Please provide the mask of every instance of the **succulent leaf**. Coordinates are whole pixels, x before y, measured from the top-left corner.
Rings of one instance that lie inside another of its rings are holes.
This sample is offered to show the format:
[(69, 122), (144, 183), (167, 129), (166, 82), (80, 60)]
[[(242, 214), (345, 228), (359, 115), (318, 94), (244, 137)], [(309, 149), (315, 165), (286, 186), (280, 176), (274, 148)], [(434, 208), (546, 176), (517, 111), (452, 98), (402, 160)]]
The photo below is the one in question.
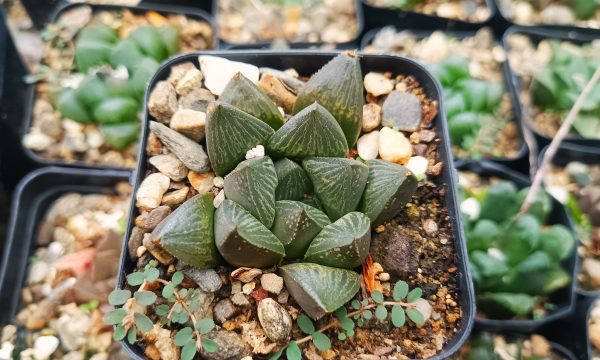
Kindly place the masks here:
[(138, 139), (141, 128), (139, 122), (128, 122), (130, 123), (114, 124), (103, 125), (99, 127), (105, 142), (112, 147), (119, 150), (123, 150)]
[(393, 218), (404, 208), (405, 204), (409, 201), (416, 191), (418, 183), (417, 178), (404, 166), (381, 160), (370, 160), (366, 162), (369, 170), (367, 183), (359, 209), (369, 217), (373, 226), (377, 226)]
[(136, 70), (137, 66), (145, 57), (134, 41), (130, 39), (124, 39), (117, 43), (112, 49), (109, 57), (109, 61), (112, 67), (116, 68), (120, 65), (125, 66), (131, 74)]
[(224, 176), (234, 169), (237, 164), (245, 158), (246, 152), (260, 144), (265, 144), (267, 140), (274, 132), (272, 128), (262, 121), (228, 104), (216, 103), (212, 103), (208, 108), (206, 120), (206, 138), (208, 154), (210, 159), (213, 170), (220, 176)]
[(333, 223), (324, 227), (322, 231), (315, 237), (305, 254), (304, 261), (334, 267), (351, 269), (361, 265), (368, 254), (371, 240), (371, 235), (370, 222), (368, 217), (362, 213), (352, 211)]
[(94, 110), (93, 115), (96, 121), (103, 124), (114, 124), (132, 122), (136, 121), (139, 108), (138, 104), (134, 99), (126, 97), (115, 97), (106, 99), (100, 103), (98, 105)]
[(230, 173), (224, 179), (224, 190), (226, 198), (231, 200), (240, 205), (260, 221), (269, 229), (272, 225), (275, 214), (275, 190), (277, 186), (277, 177), (272, 160), (268, 157), (261, 158), (255, 158), (243, 161)]
[(118, 40), (118, 36), (115, 30), (110, 26), (102, 24), (92, 24), (84, 27), (79, 33), (77, 37), (77, 41), (94, 41), (108, 43), (113, 43)]
[(312, 241), (330, 221), (326, 214), (321, 211), (301, 202), (285, 200), (287, 201), (277, 201), (275, 217), (271, 230), (278, 238), (285, 247), (286, 257), (290, 259), (302, 257)]
[(86, 73), (90, 68), (104, 64), (108, 61), (112, 50), (111, 44), (104, 43), (104, 42), (89, 40), (83, 40), (81, 41), (76, 41), (75, 48), (75, 61), (77, 69), (82, 73)]
[(294, 161), (285, 158), (278, 161), (274, 164), (277, 175), (278, 183), (275, 193), (276, 200), (301, 200), (306, 193), (312, 191), (312, 184), (310, 180), (302, 167)]
[(311, 104), (316, 101), (329, 111), (337, 121), (344, 132), (348, 147), (352, 147), (357, 141), (362, 125), (362, 108), (364, 103), (363, 94), (363, 81), (359, 58), (356, 54), (342, 53), (331, 60), (312, 76), (299, 93), (292, 112), (296, 114)]
[(326, 314), (332, 312), (353, 298), (360, 288), (360, 275), (352, 270), (341, 269), (309, 263), (296, 263), (283, 266), (279, 268), (280, 274), (283, 276), (286, 287), (295, 300), (310, 317), (316, 320), (322, 317)]
[(255, 84), (240, 73), (236, 73), (228, 83), (219, 99), (221, 102), (229, 104), (265, 122), (275, 130), (279, 129), (284, 124), (284, 117), (270, 98), (259, 89)]
[(267, 148), (272, 154), (284, 157), (301, 158), (312, 156), (335, 157), (341, 157), (345, 155), (348, 149), (342, 129), (333, 116), (322, 106), (316, 102), (299, 112), (287, 121), (269, 140)]
[(92, 122), (92, 118), (85, 107), (77, 98), (75, 90), (71, 89), (65, 89), (58, 95), (55, 101), (55, 105), (64, 118), (65, 117), (81, 123), (88, 123)]
[(136, 28), (129, 34), (129, 38), (133, 40), (142, 51), (147, 55), (152, 56), (155, 60), (160, 62), (167, 58), (168, 52), (161, 35), (155, 26), (148, 25), (146, 26), (141, 26)]
[(225, 200), (216, 211), (215, 216), (215, 240), (217, 248), (225, 260), (229, 263), (235, 266), (258, 267), (264, 267), (278, 264), (285, 254), (284, 247), (275, 235), (241, 206), (230, 200)]
[(213, 194), (195, 195), (181, 205), (161, 222), (154, 230), (151, 235), (151, 240), (159, 242), (162, 247), (182, 262), (197, 268), (211, 268), (217, 266), (220, 262), (219, 254), (215, 245), (213, 233), (214, 225), (214, 217)]
[(359, 203), (367, 181), (369, 170), (366, 165), (353, 159), (343, 158), (310, 158), (303, 161), (303, 166), (312, 182), (314, 187), (315, 192), (329, 217), (333, 221), (356, 209)]

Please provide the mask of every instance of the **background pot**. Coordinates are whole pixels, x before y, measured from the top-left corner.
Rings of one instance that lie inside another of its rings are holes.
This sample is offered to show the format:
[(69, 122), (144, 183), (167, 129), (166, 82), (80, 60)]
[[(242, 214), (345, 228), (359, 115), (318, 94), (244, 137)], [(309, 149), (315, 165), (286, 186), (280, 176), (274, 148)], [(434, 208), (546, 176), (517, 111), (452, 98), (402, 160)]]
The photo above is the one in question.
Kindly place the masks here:
[(21, 290), (26, 278), (30, 256), (36, 247), (36, 240), (39, 226), (47, 211), (55, 200), (66, 193), (73, 192), (84, 194), (111, 194), (116, 193), (115, 186), (118, 182), (129, 181), (130, 171), (79, 169), (73, 169), (54, 167), (47, 167), (35, 171), (27, 175), (18, 185), (12, 204), (8, 235), (0, 265), (0, 303), (2, 307), (0, 314), (0, 328), (12, 321), (18, 310), (21, 299)]
[[(142, 4), (134, 7), (126, 6), (107, 5), (74, 3), (70, 3), (58, 9), (52, 17), (52, 22), (56, 22), (59, 17), (65, 12), (81, 6), (87, 6), (91, 7), (94, 13), (102, 11), (111, 11), (128, 10), (135, 14), (144, 13), (148, 11), (155, 11), (161, 14), (179, 14), (184, 15), (188, 18), (209, 23), (213, 29), (214, 43), (218, 47), (216, 29), (212, 18), (202, 10), (192, 8), (154, 4)], [(58, 165), (68, 167), (76, 167), (92, 169), (121, 169), (119, 168), (94, 164), (88, 164), (82, 161), (68, 162), (61, 159), (49, 159), (41, 156), (30, 149), (22, 146), (23, 150), (29, 159), (34, 162), (36, 166), (53, 166)], [(26, 89), (26, 97), (25, 112), (23, 116), (21, 132), (21, 139), (27, 134), (31, 126), (33, 119), (33, 108), (35, 104), (36, 96), (36, 85), (28, 85)]]
[[(444, 112), (439, 110), (435, 120), (437, 136), (440, 140), (438, 150), (439, 160), (445, 164), (440, 180), (446, 187), (445, 206), (452, 221), (457, 269), (457, 280), (459, 288), (459, 302), (462, 312), (462, 317), (459, 329), (441, 352), (431, 359), (444, 359), (459, 349), (469, 335), (474, 320), (474, 297), (471, 279), (467, 267), (466, 245), (460, 221), (457, 193), (457, 180), (455, 176)], [(280, 69), (295, 68), (299, 74), (308, 76), (314, 73), (338, 53), (311, 52), (311, 51), (276, 52), (253, 51), (241, 52), (224, 51), (220, 52), (202, 52), (177, 56), (163, 64), (150, 82), (148, 89), (152, 89), (156, 83), (168, 77), (171, 66), (185, 62), (193, 62), (198, 66), (198, 55), (214, 55), (224, 57), (231, 60), (245, 62), (261, 67)], [(443, 109), (442, 91), (438, 83), (419, 63), (409, 59), (384, 55), (361, 55), (361, 65), (363, 73), (374, 71), (382, 72), (389, 71), (393, 73), (413, 75), (421, 85), (428, 97), (439, 101), (440, 109)], [(133, 194), (136, 194), (138, 188), (145, 176), (148, 165), (145, 148), (149, 129), (148, 123), (149, 115), (146, 109), (141, 141), (139, 148), (137, 168), (135, 172)], [(127, 243), (124, 242), (117, 287), (121, 289), (125, 287), (125, 275), (131, 272), (135, 265), (127, 254)], [(129, 239), (138, 211), (132, 199), (125, 238)], [(139, 347), (123, 342), (123, 346), (132, 358), (141, 359), (145, 356)], [(146, 103), (150, 91), (146, 91)]]
[[(512, 121), (516, 122), (519, 133), (520, 146), (517, 155), (511, 158), (503, 157), (486, 157), (485, 159), (499, 163), (523, 172), (527, 171), (529, 165), (527, 156), (528, 152), (527, 145), (523, 137), (523, 131), (519, 116), (517, 118), (515, 108), (518, 101), (514, 92), (510, 91), (510, 87), (509, 83), (510, 75), (507, 71), (506, 66), (503, 66), (503, 75), (505, 91), (509, 95), (513, 109), (513, 117)], [(361, 44), (361, 50), (364, 50), (367, 46), (371, 44), (376, 35), (382, 28), (377, 28), (369, 31), (364, 35)], [(462, 39), (474, 36), (477, 31), (444, 31), (444, 34), (458, 39)], [(421, 40), (428, 37), (435, 31), (429, 30), (406, 30), (413, 34), (417, 39)], [(405, 29), (396, 29), (396, 31), (402, 31)], [(455, 157), (455, 161), (461, 160)], [(501, 45), (499, 41), (497, 40), (498, 44)]]
[[(476, 318), (475, 323), (475, 328), (483, 330), (501, 333), (513, 332), (520, 333), (533, 333), (540, 329), (544, 326), (554, 321), (568, 316), (572, 313), (575, 306), (576, 298), (575, 289), (576, 283), (575, 279), (578, 272), (578, 259), (575, 247), (570, 257), (563, 262), (563, 267), (571, 275), (572, 281), (570, 285), (550, 295), (550, 301), (558, 307), (541, 319), (535, 320), (530, 319), (526, 320), (500, 320)], [(465, 161), (457, 162), (456, 167), (458, 171), (471, 171), (483, 177), (496, 177), (511, 181), (520, 189), (529, 186), (530, 182), (527, 177), (504, 166), (487, 161)], [(569, 229), (574, 238), (576, 238), (571, 221), (564, 207), (556, 200), (552, 197), (552, 210), (548, 218), (547, 223), (552, 225), (557, 224), (563, 225)]]

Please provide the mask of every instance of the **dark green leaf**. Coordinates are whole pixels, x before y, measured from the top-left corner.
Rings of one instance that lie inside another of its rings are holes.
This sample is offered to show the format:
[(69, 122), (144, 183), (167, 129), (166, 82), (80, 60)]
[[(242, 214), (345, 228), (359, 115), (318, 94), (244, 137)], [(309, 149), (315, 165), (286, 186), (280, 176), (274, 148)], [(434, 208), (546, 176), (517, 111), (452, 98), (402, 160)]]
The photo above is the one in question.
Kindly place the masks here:
[(353, 320), (347, 317), (340, 319), (340, 325), (344, 330), (349, 331), (354, 329), (355, 325)]
[(529, 314), (532, 310), (535, 302), (535, 298), (526, 294), (512, 293), (494, 293), (488, 294), (485, 298), (493, 302), (516, 315), (523, 316)]
[(145, 306), (151, 305), (156, 301), (157, 297), (153, 292), (147, 291), (138, 291), (134, 293), (134, 296), (138, 303)]
[(128, 343), (132, 345), (135, 343), (136, 339), (136, 329), (137, 328), (134, 327), (130, 328), (127, 334), (127, 339)]
[(401, 280), (395, 283), (393, 290), (393, 297), (394, 301), (400, 301), (404, 299), (407, 295), (409, 290), (409, 286), (408, 285), (405, 281)]
[(552, 261), (550, 257), (544, 252), (540, 251), (536, 251), (523, 260), (523, 261), (516, 266), (516, 270), (521, 273), (524, 274), (540, 271), (544, 271), (552, 266)]
[(123, 325), (119, 324), (114, 327), (114, 330), (113, 337), (115, 341), (120, 341), (124, 339), (126, 337), (127, 333)]
[(316, 332), (312, 334), (312, 339), (313, 343), (315, 346), (319, 351), (323, 351), (327, 350), (331, 348), (331, 342), (329, 338), (324, 334), (319, 332)]
[(299, 164), (291, 160), (284, 158), (274, 163), (275, 169), (277, 175), (278, 183), (275, 193), (276, 200), (291, 200), (298, 201), (302, 199), (304, 195), (312, 191), (312, 184), (304, 170)]
[(152, 322), (146, 315), (139, 313), (135, 313), (134, 315), (135, 321), (135, 325), (143, 332), (147, 332), (152, 331), (153, 327), (153, 323)]
[(341, 332), (339, 333), (338, 334), (338, 338), (341, 342), (342, 341), (346, 340), (347, 337), (345, 333)]
[(422, 297), (423, 293), (421, 288), (415, 288), (409, 292), (407, 296), (407, 302), (411, 303)]
[(488, 219), (500, 223), (508, 219), (512, 215), (517, 213), (519, 206), (516, 187), (512, 182), (506, 181), (501, 181), (489, 187), (481, 204), (480, 219)]
[(480, 274), (485, 277), (499, 277), (507, 273), (509, 269), (506, 263), (502, 260), (481, 251), (477, 250), (470, 253), (469, 258), (470, 261)]
[(342, 306), (337, 309), (336, 309), (334, 313), (335, 317), (341, 320), (347, 316), (347, 309), (343, 306)]
[(315, 328), (313, 323), (311, 319), (307, 316), (303, 314), (298, 317), (297, 322), (298, 325), (301, 331), (306, 334), (310, 335), (314, 333), (315, 332)]
[(116, 306), (122, 305), (125, 304), (128, 299), (131, 298), (131, 291), (127, 290), (114, 290), (109, 294), (108, 298), (109, 304)]
[(423, 315), (421, 312), (414, 308), (410, 308), (406, 309), (406, 314), (415, 324), (420, 325), (424, 324), (425, 320)]
[(561, 225), (554, 225), (548, 229), (542, 231), (540, 235), (540, 248), (544, 251), (555, 261), (562, 261), (569, 257), (575, 246), (575, 241), (569, 229)]
[(286, 354), (287, 360), (301, 360), (302, 358), (302, 354), (300, 349), (295, 341), (291, 341), (286, 349)]
[(538, 221), (533, 215), (526, 214), (509, 223), (508, 228), (504, 233), (504, 236), (498, 238), (498, 247), (503, 251), (507, 258), (509, 265), (516, 265), (525, 259), (538, 245), (540, 233), (540, 225)]
[(355, 299), (351, 303), (352, 308), (356, 310), (360, 309), (362, 307), (360, 301), (359, 301)]
[(100, 130), (106, 144), (117, 150), (123, 150), (133, 143), (137, 141), (140, 133), (141, 127), (139, 122), (132, 122), (134, 123), (110, 124), (106, 124), (100, 125)]
[(94, 118), (98, 123), (105, 124), (115, 124), (136, 122), (137, 118), (137, 114), (139, 110), (139, 106), (136, 100), (126, 97), (115, 97), (106, 99), (95, 107), (93, 113)]
[(367, 320), (370, 320), (371, 319), (373, 315), (371, 311), (369, 310), (367, 310), (362, 313), (364, 318)]
[(280, 359), (281, 355), (282, 355), (285, 348), (283, 348), (278, 351), (272, 354), (269, 358), (269, 360), (276, 360)]
[(391, 310), (391, 316), (392, 324), (396, 327), (401, 327), (405, 325), (405, 313), (404, 309), (400, 306), (398, 305), (394, 305)]
[(181, 347), (188, 343), (189, 341), (193, 340), (193, 331), (191, 327), (185, 327), (177, 332), (174, 337), (174, 341), (175, 345)]

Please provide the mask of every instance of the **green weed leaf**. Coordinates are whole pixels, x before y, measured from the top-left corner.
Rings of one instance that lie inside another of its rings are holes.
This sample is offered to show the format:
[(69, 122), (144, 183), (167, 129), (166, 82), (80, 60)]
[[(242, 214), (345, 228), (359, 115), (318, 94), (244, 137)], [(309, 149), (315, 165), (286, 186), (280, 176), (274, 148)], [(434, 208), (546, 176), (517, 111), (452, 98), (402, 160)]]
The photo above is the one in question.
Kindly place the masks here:
[(304, 313), (297, 318), (297, 323), (301, 331), (306, 334), (309, 335), (313, 334), (315, 332), (315, 328), (313, 323), (311, 319), (307, 316)]
[(131, 298), (131, 291), (127, 290), (115, 290), (110, 293), (108, 298), (109, 304), (116, 306), (122, 305), (126, 303), (129, 298)]

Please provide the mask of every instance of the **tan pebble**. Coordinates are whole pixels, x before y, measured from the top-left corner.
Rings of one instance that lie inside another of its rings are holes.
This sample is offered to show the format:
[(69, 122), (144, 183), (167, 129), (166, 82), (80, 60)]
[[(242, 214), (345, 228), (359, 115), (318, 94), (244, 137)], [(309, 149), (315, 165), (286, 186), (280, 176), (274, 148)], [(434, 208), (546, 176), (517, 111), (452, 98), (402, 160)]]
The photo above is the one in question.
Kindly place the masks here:
[(369, 132), (375, 129), (380, 126), (381, 122), (381, 106), (375, 103), (368, 103), (363, 106), (363, 112), (362, 131)]
[(532, 355), (535, 357), (539, 357), (546, 358), (551, 356), (551, 347), (549, 342), (542, 336), (534, 334), (530, 338)]
[(378, 275), (378, 279), (381, 281), (389, 281), (390, 279), (390, 274), (385, 272), (383, 272)]
[(268, 273), (270, 274), (265, 274), (261, 276), (261, 285), (266, 291), (277, 295), (282, 291), (283, 287), (283, 278), (273, 273)]
[(180, 78), (175, 87), (175, 89), (178, 95), (184, 95), (189, 93), (195, 89), (200, 88), (202, 84), (203, 75), (201, 71), (196, 68), (192, 68), (194, 69), (190, 69)]
[(242, 290), (242, 292), (246, 295), (250, 295), (255, 288), (256, 287), (256, 283), (254, 282), (250, 282), (248, 283), (243, 285)]
[(406, 164), (412, 155), (412, 147), (408, 139), (404, 135), (403, 133), (396, 131), (388, 127), (383, 127), (379, 133), (379, 154), (381, 159), (392, 162), (402, 164)]
[(258, 276), (262, 274), (262, 270), (257, 268), (240, 267), (231, 273), (231, 277), (232, 279), (241, 281), (243, 283), (248, 283), (252, 281)]
[(194, 63), (190, 62), (186, 62), (181, 64), (175, 65), (170, 68), (170, 72), (169, 76), (167, 80), (171, 83), (173, 87), (176, 87), (178, 82), (188, 71), (193, 69), (197, 69), (197, 68)]
[(394, 88), (393, 82), (382, 74), (374, 72), (370, 72), (364, 76), (364, 86), (367, 92), (375, 96), (379, 96), (389, 94)]
[(149, 156), (154, 156), (162, 154), (162, 150), (163, 148), (162, 144), (156, 135), (152, 133), (148, 134), (148, 138), (146, 147), (146, 151)]
[(185, 202), (190, 189), (187, 187), (183, 187), (183, 188), (164, 194), (161, 204), (166, 206), (175, 207)]
[(383, 272), (384, 270), (381, 264), (377, 262), (374, 262), (372, 265), (372, 269), (375, 274), (378, 274)]
[(149, 97), (148, 104), (149, 113), (158, 121), (165, 124), (168, 124), (171, 118), (178, 108), (177, 96), (174, 87), (167, 81), (161, 81), (156, 84)]
[(147, 250), (147, 248), (146, 247), (142, 245), (137, 248), (136, 253), (137, 257), (142, 257), (140, 256), (144, 255)]
[(213, 181), (215, 174), (211, 172), (207, 173), (200, 173), (189, 171), (187, 177), (189, 181), (191, 186), (200, 194), (208, 193), (212, 189), (213, 185)]
[(427, 234), (427, 235), (432, 236), (434, 236), (438, 231), (438, 226), (436, 222), (431, 219), (427, 219), (422, 222), (422, 224), (423, 228)]
[(384, 225), (380, 225), (376, 227), (375, 230), (376, 233), (381, 233), (385, 231), (385, 227)]
[(283, 108), (286, 112), (290, 113), (296, 100), (296, 95), (286, 87), (281, 80), (275, 76), (271, 74), (266, 73), (261, 76), (260, 80), (257, 85), (261, 90), (279, 106)]
[(144, 179), (141, 184), (136, 195), (136, 206), (141, 210), (152, 210), (160, 205), (164, 193), (168, 190), (170, 183), (170, 178), (161, 173), (153, 173)]
[(170, 123), (170, 128), (182, 134), (195, 141), (199, 141), (203, 139), (205, 135), (206, 114), (203, 112), (190, 109), (179, 109), (173, 116)]
[(146, 233), (143, 240), (143, 244), (152, 255), (161, 263), (165, 265), (171, 264), (174, 260), (174, 257), (165, 250), (158, 244), (154, 243), (151, 238), (151, 233)]

